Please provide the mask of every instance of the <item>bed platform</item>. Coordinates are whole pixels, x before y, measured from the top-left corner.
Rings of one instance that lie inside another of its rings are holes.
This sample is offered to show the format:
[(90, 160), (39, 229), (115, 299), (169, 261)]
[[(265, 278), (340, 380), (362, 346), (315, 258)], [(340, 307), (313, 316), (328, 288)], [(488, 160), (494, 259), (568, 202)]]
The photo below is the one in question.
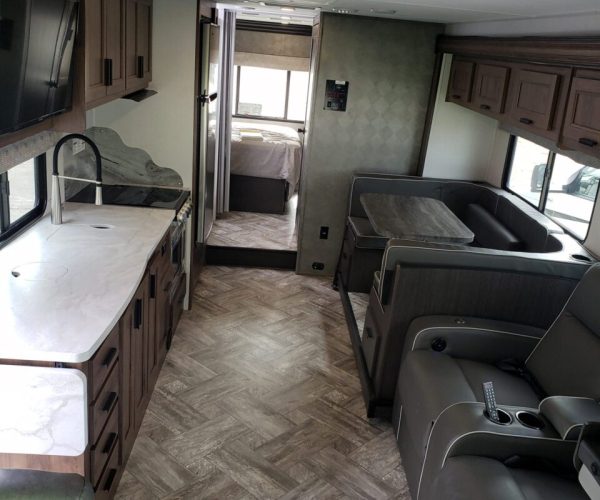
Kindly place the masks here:
[(273, 179), (239, 175), (231, 175), (230, 182), (230, 210), (234, 211), (277, 214), (284, 214), (289, 197), (290, 191), (290, 185), (285, 179)]

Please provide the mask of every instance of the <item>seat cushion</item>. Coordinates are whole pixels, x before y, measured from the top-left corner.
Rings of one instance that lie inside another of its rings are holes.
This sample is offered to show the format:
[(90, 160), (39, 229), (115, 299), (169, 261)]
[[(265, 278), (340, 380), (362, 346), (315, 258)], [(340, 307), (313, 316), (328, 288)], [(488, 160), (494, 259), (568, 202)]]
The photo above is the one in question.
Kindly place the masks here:
[(379, 249), (384, 250), (389, 239), (388, 237), (382, 236), (375, 232), (368, 218), (349, 216), (348, 219), (352, 230), (356, 239), (356, 245), (361, 248)]
[(51, 500), (94, 499), (94, 491), (81, 475), (74, 474), (66, 474), (29, 470), (10, 470), (0, 470), (0, 499)]
[(577, 482), (565, 479), (545, 472), (523, 469), (509, 468), (500, 462), (490, 458), (470, 456), (457, 456), (447, 460), (445, 466), (434, 481), (431, 491), (423, 500), (530, 500), (590, 500)]
[(466, 207), (464, 223), (474, 232), (476, 242), (481, 246), (485, 248), (510, 251), (518, 251), (523, 249), (523, 242), (484, 208), (477, 204), (470, 204)]
[(469, 402), (484, 402), (482, 382), (493, 381), (498, 405), (519, 406), (533, 408), (537, 408), (540, 399), (525, 380), (515, 375), (505, 372), (490, 364), (461, 359), (456, 359), (442, 353), (422, 350), (408, 352), (402, 366), (398, 381), (398, 393), (402, 407), (402, 419), (401, 426), (409, 426), (409, 433), (413, 440), (413, 447), (422, 453), (420, 459), (424, 459), (426, 445), (433, 423), (446, 408), (456, 403)]

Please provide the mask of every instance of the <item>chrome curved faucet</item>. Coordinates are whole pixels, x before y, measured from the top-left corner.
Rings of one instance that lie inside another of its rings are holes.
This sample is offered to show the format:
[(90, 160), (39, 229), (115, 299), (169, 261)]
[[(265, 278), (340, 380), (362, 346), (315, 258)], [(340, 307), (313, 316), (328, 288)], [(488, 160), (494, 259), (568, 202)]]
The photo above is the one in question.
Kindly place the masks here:
[[(61, 178), (70, 180), (93, 183), (96, 183), (95, 195), (95, 204), (99, 206), (103, 204), (102, 197), (102, 161), (100, 152), (96, 144), (90, 139), (84, 135), (80, 134), (69, 134), (60, 139), (54, 148), (53, 157), (52, 185), (51, 188), (51, 224), (58, 225), (62, 224), (62, 210), (60, 180)], [(60, 150), (65, 143), (75, 139), (82, 140), (90, 146), (95, 156), (96, 168), (96, 181), (65, 176), (58, 175), (58, 157)]]

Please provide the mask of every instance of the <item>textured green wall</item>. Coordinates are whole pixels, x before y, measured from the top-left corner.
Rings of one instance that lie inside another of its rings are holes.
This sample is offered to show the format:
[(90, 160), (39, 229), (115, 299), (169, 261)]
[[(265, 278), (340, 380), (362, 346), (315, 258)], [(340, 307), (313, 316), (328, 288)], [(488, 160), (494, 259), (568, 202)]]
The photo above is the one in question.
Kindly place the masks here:
[[(313, 274), (312, 262), (325, 262), (325, 270), (321, 274), (333, 274), (341, 245), (351, 179), (355, 172), (380, 172), (402, 174), (412, 174), (416, 172), (435, 59), (435, 42), (437, 35), (443, 32), (443, 26), (436, 24), (386, 20), (371, 18), (325, 14), (322, 19), (321, 45), (316, 81), (316, 89), (303, 172), (303, 190), (301, 204), (300, 246), (298, 272), (305, 274)], [(348, 108), (345, 113), (323, 110), (327, 79), (350, 81)], [(320, 226), (330, 226), (329, 240), (318, 239)]]

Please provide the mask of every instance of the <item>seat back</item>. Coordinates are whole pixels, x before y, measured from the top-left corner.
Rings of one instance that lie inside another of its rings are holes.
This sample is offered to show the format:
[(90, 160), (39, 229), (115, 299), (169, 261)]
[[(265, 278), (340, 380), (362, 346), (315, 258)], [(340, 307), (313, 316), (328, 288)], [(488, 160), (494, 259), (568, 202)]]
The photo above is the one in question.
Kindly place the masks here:
[(526, 362), (527, 367), (547, 394), (551, 396), (556, 395), (593, 398), (600, 399), (600, 308), (597, 300), (600, 295), (600, 263), (591, 267), (578, 285), (561, 313)]

